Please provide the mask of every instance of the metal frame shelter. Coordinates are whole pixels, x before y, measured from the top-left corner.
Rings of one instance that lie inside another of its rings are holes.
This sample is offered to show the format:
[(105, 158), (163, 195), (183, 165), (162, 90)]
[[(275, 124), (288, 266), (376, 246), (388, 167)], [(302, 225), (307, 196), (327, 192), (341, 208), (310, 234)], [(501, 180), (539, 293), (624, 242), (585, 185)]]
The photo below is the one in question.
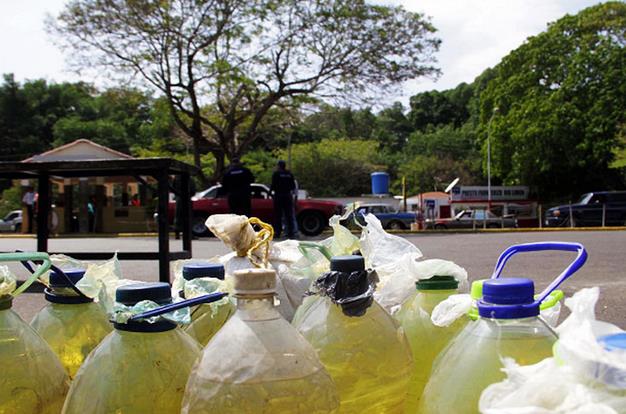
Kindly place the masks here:
[[(169, 261), (191, 258), (192, 252), (191, 219), (191, 205), (189, 187), (191, 176), (197, 174), (197, 169), (190, 165), (170, 158), (145, 158), (143, 159), (122, 159), (38, 162), (0, 162), (0, 178), (11, 179), (33, 179), (38, 181), (37, 244), (37, 252), (48, 252), (49, 226), (49, 214), (51, 210), (50, 183), (53, 178), (134, 176), (141, 182), (141, 176), (151, 176), (157, 181), (158, 211), (158, 252), (118, 252), (119, 260), (159, 260), (159, 281), (170, 283)], [(181, 191), (178, 195), (181, 199), (181, 207), (186, 214), (182, 214), (182, 251), (170, 252), (169, 238), (168, 206), (170, 189), (169, 180), (170, 175), (181, 175)], [(113, 252), (64, 252), (62, 253), (78, 259), (93, 260), (105, 260), (110, 258)]]

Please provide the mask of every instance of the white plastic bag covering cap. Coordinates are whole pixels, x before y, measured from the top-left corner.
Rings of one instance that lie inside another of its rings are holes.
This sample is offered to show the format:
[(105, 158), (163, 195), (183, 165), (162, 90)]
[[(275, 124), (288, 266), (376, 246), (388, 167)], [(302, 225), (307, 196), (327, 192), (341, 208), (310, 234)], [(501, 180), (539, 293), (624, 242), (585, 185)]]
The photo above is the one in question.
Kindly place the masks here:
[(449, 326), (458, 319), (462, 317), (466, 317), (471, 308), (473, 300), (469, 294), (457, 294), (450, 296), (443, 301), (436, 305), (431, 314), (431, 320), (434, 325), (440, 327), (445, 327)]
[(253, 245), (255, 240), (256, 234), (253, 228), (250, 224), (247, 217), (242, 215), (228, 214), (215, 214), (208, 217), (205, 224), (209, 230), (225, 244), (238, 254), (239, 257), (244, 257)]
[(422, 252), (413, 244), (404, 238), (387, 233), (383, 228), (381, 223), (376, 216), (370, 213), (364, 216), (364, 219), (367, 224), (363, 228), (360, 240), (361, 250), (366, 262), (366, 266), (373, 268), (377, 270), (381, 266), (396, 262), (406, 254), (412, 254), (413, 259), (416, 259), (423, 256)]
[(419, 279), (429, 279), (437, 275), (441, 275), (452, 276), (459, 281), (459, 289), (466, 289), (468, 275), (465, 269), (450, 261), (439, 259), (431, 259), (419, 261), (421, 256), (414, 253), (405, 253), (398, 261), (386, 264), (375, 269), (380, 280), (375, 296), (377, 302), (392, 314), (399, 309), (400, 305), (412, 295), (416, 291), (415, 284)]

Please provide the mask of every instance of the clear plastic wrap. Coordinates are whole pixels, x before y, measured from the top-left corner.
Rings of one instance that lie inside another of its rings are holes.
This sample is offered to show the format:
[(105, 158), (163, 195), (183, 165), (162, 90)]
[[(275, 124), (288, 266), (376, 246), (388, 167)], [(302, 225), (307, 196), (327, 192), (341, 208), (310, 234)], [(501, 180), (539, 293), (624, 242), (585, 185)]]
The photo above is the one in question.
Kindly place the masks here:
[[(405, 255), (409, 255), (415, 260), (423, 256), (420, 250), (413, 244), (409, 241), (401, 237), (385, 232), (379, 219), (372, 214), (366, 214), (364, 217), (366, 224), (363, 228), (360, 240), (361, 253), (365, 259), (367, 267), (373, 268), (378, 271), (379, 267), (396, 262)], [(386, 283), (385, 275), (379, 275), (382, 284)]]
[[(238, 296), (237, 312), (213, 338), (204, 350), (191, 375), (186, 389), (182, 414), (207, 414), (211, 413), (230, 414), (321, 414), (334, 413), (338, 405), (334, 384), (318, 359), (314, 350), (307, 342), (275, 309), (271, 291), (275, 289), (271, 282), (263, 285), (270, 287), (265, 293)], [(275, 275), (270, 271), (271, 275), (275, 279)]]

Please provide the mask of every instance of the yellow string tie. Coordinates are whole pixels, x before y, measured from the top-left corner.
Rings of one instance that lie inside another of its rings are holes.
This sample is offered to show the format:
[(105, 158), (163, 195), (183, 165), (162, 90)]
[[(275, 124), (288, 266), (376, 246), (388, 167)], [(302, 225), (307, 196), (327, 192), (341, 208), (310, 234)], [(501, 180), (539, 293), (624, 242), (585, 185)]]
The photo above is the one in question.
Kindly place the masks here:
[[(263, 268), (268, 268), (270, 249), (270, 243), (274, 236), (274, 230), (272, 226), (255, 217), (247, 219), (250, 225), (258, 225), (261, 229), (256, 234), (253, 244), (247, 252), (247, 256), (256, 267)], [(254, 251), (262, 247), (264, 248), (262, 262), (259, 263), (256, 256), (253, 255)]]

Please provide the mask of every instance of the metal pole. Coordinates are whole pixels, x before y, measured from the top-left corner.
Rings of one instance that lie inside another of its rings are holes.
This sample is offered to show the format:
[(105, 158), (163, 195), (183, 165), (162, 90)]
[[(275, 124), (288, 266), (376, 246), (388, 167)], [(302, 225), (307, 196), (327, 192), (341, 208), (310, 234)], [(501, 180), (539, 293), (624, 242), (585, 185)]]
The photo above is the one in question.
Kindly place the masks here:
[(570, 228), (571, 228), (575, 227), (574, 223), (574, 219), (572, 211), (571, 201), (570, 200), (569, 207), (569, 216)]
[(158, 181), (158, 240), (159, 262), (159, 281), (168, 283), (170, 282), (169, 265), (170, 258), (169, 241), (169, 232), (168, 209), (169, 195), (168, 176), (167, 171), (162, 171), (156, 174), (156, 177)]
[(606, 225), (606, 205), (607, 204), (603, 203), (602, 218), (602, 227), (605, 227)]
[(402, 178), (402, 189), (403, 205), (403, 209), (405, 213), (407, 210), (407, 203), (406, 184), (406, 178), (404, 175)]
[[(49, 232), (48, 221), (51, 204), (49, 175), (46, 173), (40, 173), (38, 181), (38, 188), (37, 215), (36, 219), (37, 225), (37, 251), (42, 252), (48, 252), (48, 244)], [(35, 211), (34, 206), (33, 207), (33, 211)]]
[(542, 228), (543, 224), (543, 217), (542, 210), (542, 206), (540, 203), (538, 206), (538, 214), (539, 228)]
[(487, 135), (487, 164), (488, 186), (488, 211), (492, 210), (491, 209), (492, 196), (491, 193), (491, 147), (490, 143), (491, 129), (492, 122), (495, 116), (498, 111), (498, 107), (494, 107), (493, 110), (492, 115), (489, 121)]

